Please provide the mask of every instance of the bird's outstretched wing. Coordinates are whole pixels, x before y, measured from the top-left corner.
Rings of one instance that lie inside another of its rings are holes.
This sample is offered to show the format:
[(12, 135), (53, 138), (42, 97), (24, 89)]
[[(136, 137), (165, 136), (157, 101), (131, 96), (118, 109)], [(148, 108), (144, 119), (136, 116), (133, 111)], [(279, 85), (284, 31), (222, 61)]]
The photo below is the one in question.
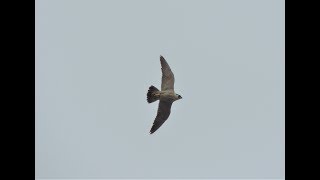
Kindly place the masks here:
[(172, 72), (170, 67), (166, 61), (161, 55), (160, 57), (161, 66), (162, 72), (162, 78), (161, 91), (168, 90), (173, 90), (174, 88), (174, 83), (175, 79), (174, 78), (174, 74)]
[(159, 103), (159, 105), (156, 118), (155, 119), (152, 127), (150, 131), (150, 134), (154, 133), (157, 129), (159, 129), (162, 124), (167, 120), (169, 116), (171, 111), (171, 107), (173, 102), (169, 101), (165, 101), (161, 100)]

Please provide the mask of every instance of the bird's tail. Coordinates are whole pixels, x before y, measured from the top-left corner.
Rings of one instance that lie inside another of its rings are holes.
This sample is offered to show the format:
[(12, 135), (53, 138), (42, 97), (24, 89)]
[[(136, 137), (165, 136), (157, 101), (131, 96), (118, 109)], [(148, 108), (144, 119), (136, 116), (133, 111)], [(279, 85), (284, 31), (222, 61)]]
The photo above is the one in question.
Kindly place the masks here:
[(159, 100), (160, 95), (160, 91), (155, 87), (154, 86), (150, 86), (147, 94), (147, 102), (150, 103), (155, 102), (153, 101)]

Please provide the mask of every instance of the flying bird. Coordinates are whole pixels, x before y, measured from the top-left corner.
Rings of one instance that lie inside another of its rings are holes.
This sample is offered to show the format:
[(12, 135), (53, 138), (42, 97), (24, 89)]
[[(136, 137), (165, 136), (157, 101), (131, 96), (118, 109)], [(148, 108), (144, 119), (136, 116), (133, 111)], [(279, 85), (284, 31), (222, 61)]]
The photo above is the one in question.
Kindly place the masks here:
[(156, 117), (153, 123), (152, 127), (149, 134), (153, 134), (156, 130), (160, 128), (163, 123), (167, 120), (170, 114), (171, 110), (172, 103), (177, 100), (182, 99), (180, 95), (175, 93), (174, 88), (174, 82), (175, 80), (173, 72), (172, 72), (170, 67), (166, 61), (163, 56), (160, 55), (160, 60), (162, 72), (162, 74), (161, 91), (156, 88), (157, 87), (151, 86), (150, 86), (148, 91), (147, 94), (147, 102), (150, 103), (160, 100)]

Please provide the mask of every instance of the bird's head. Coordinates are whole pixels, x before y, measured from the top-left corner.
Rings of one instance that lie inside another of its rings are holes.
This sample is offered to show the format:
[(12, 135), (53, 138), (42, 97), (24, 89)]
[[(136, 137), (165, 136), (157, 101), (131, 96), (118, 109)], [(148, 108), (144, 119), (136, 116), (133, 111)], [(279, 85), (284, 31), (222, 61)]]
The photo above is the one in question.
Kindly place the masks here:
[(176, 95), (178, 99), (182, 99), (182, 96), (178, 94), (176, 94)]

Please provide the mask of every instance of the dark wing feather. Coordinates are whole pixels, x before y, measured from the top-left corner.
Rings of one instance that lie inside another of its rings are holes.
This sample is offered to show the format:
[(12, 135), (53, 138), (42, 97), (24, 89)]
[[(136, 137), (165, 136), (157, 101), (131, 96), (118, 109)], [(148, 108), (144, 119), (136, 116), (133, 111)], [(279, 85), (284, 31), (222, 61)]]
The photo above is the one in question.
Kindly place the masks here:
[(173, 90), (174, 88), (174, 83), (175, 79), (174, 78), (174, 74), (172, 72), (170, 67), (166, 61), (161, 55), (160, 57), (161, 66), (162, 72), (162, 78), (161, 91), (168, 90)]
[(152, 127), (150, 131), (150, 134), (154, 133), (157, 129), (159, 129), (162, 124), (167, 120), (169, 116), (171, 111), (171, 107), (173, 102), (167, 101), (160, 100), (157, 115), (155, 119)]

